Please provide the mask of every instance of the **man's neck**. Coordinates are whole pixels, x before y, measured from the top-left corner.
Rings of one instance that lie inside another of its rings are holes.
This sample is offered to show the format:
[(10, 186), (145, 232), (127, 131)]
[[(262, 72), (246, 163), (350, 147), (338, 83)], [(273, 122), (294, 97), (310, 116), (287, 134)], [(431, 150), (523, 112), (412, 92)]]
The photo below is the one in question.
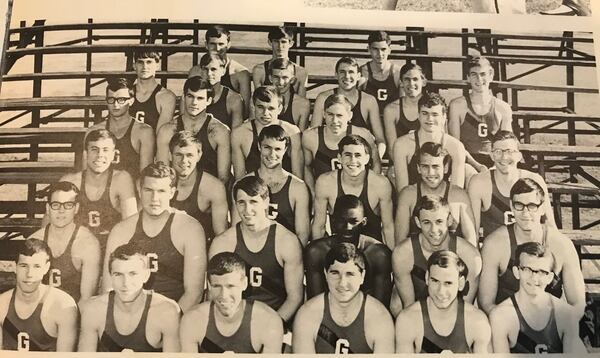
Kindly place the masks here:
[(520, 288), (515, 294), (519, 306), (521, 311), (527, 311), (529, 312), (533, 310), (535, 312), (542, 312), (549, 309), (551, 306), (551, 298), (549, 293), (543, 292), (539, 294), (535, 295), (531, 295), (526, 292), (523, 288)]
[(161, 214), (157, 215), (151, 215), (147, 213), (143, 210), (139, 214), (142, 215), (143, 222), (147, 222), (154, 223), (158, 222), (162, 220), (166, 220), (166, 218), (170, 215), (172, 211), (170, 207), (169, 208), (164, 210)]
[(519, 179), (520, 175), (519, 169), (518, 169), (516, 165), (513, 167), (511, 166), (507, 171), (505, 174), (497, 169), (493, 171), (490, 171), (491, 175), (495, 175), (496, 182), (499, 182), (507, 184), (507, 186), (512, 187), (513, 184)]
[(111, 129), (122, 129), (128, 127), (133, 119), (129, 114), (130, 113), (126, 112), (122, 115), (117, 117), (111, 115), (110, 114), (108, 119), (109, 123)]
[(421, 188), (424, 192), (426, 191), (427, 192), (423, 194), (432, 194), (440, 196), (443, 196), (444, 193), (447, 185), (451, 185), (445, 180), (441, 180), (437, 186), (435, 187), (430, 187), (427, 183), (426, 181), (421, 180)]
[(355, 86), (348, 90), (343, 89), (343, 88), (338, 85), (337, 89), (337, 93), (340, 94), (341, 94), (347, 97), (353, 97), (358, 94), (358, 90)]
[(417, 96), (406, 96), (402, 97), (403, 104), (404, 103), (412, 105), (417, 106), (420, 98), (421, 98), (422, 94), (418, 94)]
[(392, 63), (388, 60), (386, 60), (382, 62), (377, 62), (373, 60), (370, 61), (371, 65), (371, 69), (375, 72), (377, 72), (382, 73), (390, 68), (391, 64)]
[(517, 244), (529, 242), (535, 242), (542, 243), (543, 239), (544, 232), (544, 228), (541, 223), (537, 223), (529, 230), (523, 230), (519, 225), (515, 223), (514, 228)]
[(213, 91), (213, 102), (215, 97), (220, 99), (220, 96), (222, 92), (223, 86), (220, 82), (217, 82), (211, 86)]
[(340, 128), (340, 132), (337, 134), (333, 133), (329, 127), (328, 126), (324, 126), (324, 136), (328, 138), (332, 138), (339, 142), (340, 139), (341, 141), (341, 138), (345, 137), (347, 132), (348, 132), (348, 127), (350, 124), (348, 123), (344, 128)]
[(429, 317), (433, 318), (433, 317), (437, 318), (436, 321), (445, 321), (455, 319), (457, 314), (458, 304), (458, 298), (455, 298), (453, 302), (449, 306), (445, 308), (438, 308), (434, 303), (431, 297), (427, 297), (426, 304), (428, 305), (428, 309), (430, 313)]
[(272, 168), (268, 168), (262, 164), (258, 170), (258, 174), (261, 179), (268, 183), (274, 180), (275, 179), (280, 179), (284, 177), (285, 177), (285, 172), (282, 167), (282, 163), (279, 163), (276, 167)]
[(54, 241), (64, 242), (68, 242), (75, 228), (76, 224), (72, 222), (62, 227), (58, 227), (51, 224), (48, 229), (49, 230), (48, 234), (48, 238)]
[(487, 103), (491, 97), (494, 97), (489, 89), (487, 89), (480, 92), (471, 90), (470, 93), (470, 97), (472, 102), (477, 103)]
[(432, 142), (436, 143), (440, 143), (443, 135), (444, 134), (442, 128), (438, 127), (431, 132), (428, 132), (421, 128), (417, 131), (419, 138), (421, 143)]
[(144, 306), (146, 298), (145, 290), (141, 289), (133, 300), (129, 302), (124, 302), (118, 299), (118, 295), (115, 294), (115, 304), (119, 310), (125, 312), (129, 313), (137, 311)]
[(177, 174), (177, 186), (186, 186), (191, 182), (195, 182), (195, 181), (197, 174), (197, 170), (195, 167), (187, 176), (183, 176), (179, 174)]
[(215, 315), (215, 319), (218, 321), (221, 321), (227, 324), (230, 324), (238, 322), (242, 320), (244, 311), (245, 310), (246, 300), (241, 300), (238, 306), (233, 314), (229, 316), (224, 315), (220, 312), (218, 308), (215, 307), (214, 311)]
[(269, 123), (263, 123), (259, 120), (255, 118), (253, 120), (255, 124), (257, 131), (257, 133), (260, 133), (262, 129), (263, 128), (270, 125), (276, 124), (280, 124), (280, 120), (277, 118), (272, 119)]
[(351, 176), (347, 174), (346, 174), (344, 170), (342, 170), (341, 179), (342, 183), (345, 183), (354, 186), (362, 185), (368, 172), (369, 171), (366, 167), (363, 171), (356, 176)]
[(15, 292), (16, 297), (18, 300), (27, 304), (37, 303), (41, 298), (42, 294), (44, 294), (49, 288), (50, 287), (44, 284), (40, 284), (37, 289), (33, 292), (27, 293), (17, 288), (15, 288), (16, 294)]
[(355, 307), (362, 305), (363, 293), (359, 290), (353, 298), (347, 302), (340, 302), (335, 299), (330, 293), (329, 296), (329, 300), (330, 308), (332, 308), (343, 315), (351, 312), (357, 308)]
[(190, 124), (194, 127), (201, 127), (204, 123), (207, 117), (207, 113), (205, 109), (203, 111), (196, 115), (197, 116), (192, 116), (186, 112), (182, 116), (182, 118), (185, 125), (186, 122)]
[(157, 84), (156, 78), (154, 76), (147, 78), (142, 79), (138, 77), (136, 81), (136, 91), (146, 93), (144, 92), (148, 92), (153, 91)]
[(255, 225), (250, 226), (242, 223), (242, 230), (249, 234), (252, 237), (257, 237), (262, 236), (265, 232), (271, 225), (271, 220), (265, 217), (265, 218)]
[(448, 230), (444, 235), (444, 239), (440, 242), (440, 244), (436, 246), (432, 245), (422, 232), (420, 235), (420, 240), (421, 246), (423, 250), (424, 251), (432, 253), (437, 251), (446, 249), (448, 248), (449, 232)]
[[(99, 184), (107, 182), (109, 173), (110, 171), (110, 165), (106, 170), (100, 173), (95, 172), (91, 170), (85, 170), (81, 175), (85, 175), (85, 179), (86, 183), (90, 182), (95, 184)], [(85, 191), (85, 188), (80, 189)]]

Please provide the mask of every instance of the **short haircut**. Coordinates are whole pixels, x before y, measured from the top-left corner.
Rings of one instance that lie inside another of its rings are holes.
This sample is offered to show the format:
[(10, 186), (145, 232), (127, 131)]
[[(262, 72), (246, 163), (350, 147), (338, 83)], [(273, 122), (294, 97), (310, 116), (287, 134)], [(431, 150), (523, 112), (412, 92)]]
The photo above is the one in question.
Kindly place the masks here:
[(278, 93), (276, 88), (273, 86), (261, 86), (256, 88), (252, 96), (252, 101), (255, 105), (257, 101), (269, 103), (275, 99), (277, 99), (277, 102), (281, 105), (283, 102), (281, 97)]
[(551, 269), (554, 265), (554, 257), (551, 251), (546, 249), (545, 245), (537, 242), (527, 242), (517, 246), (515, 254), (515, 258), (516, 258), (515, 262), (516, 266), (521, 266), (521, 255), (524, 254), (540, 258), (543, 257), (551, 257)]
[(107, 139), (111, 139), (113, 143), (113, 144), (116, 148), (117, 142), (117, 140), (114, 134), (108, 130), (103, 128), (99, 128), (101, 129), (96, 129), (89, 132), (85, 138), (84, 149), (86, 151), (88, 150), (88, 146), (90, 142), (95, 142), (101, 140)]
[(415, 154), (420, 162), (422, 155), (427, 154), (433, 157), (443, 157), (443, 163), (444, 165), (448, 164), (451, 158), (447, 150), (443, 146), (442, 144), (430, 142), (426, 142), (418, 149)]
[(332, 216), (339, 217), (344, 213), (351, 209), (359, 208), (364, 210), (364, 206), (361, 200), (357, 196), (350, 194), (346, 194), (338, 197), (337, 198), (334, 205), (333, 212)]
[(288, 59), (284, 58), (277, 58), (273, 60), (269, 66), (269, 70), (271, 75), (272, 74), (273, 70), (285, 70), (291, 67), (291, 68), (295, 76), (295, 67), (293, 62)]
[(503, 130), (499, 130), (493, 135), (492, 139), (492, 143), (493, 143), (504, 140), (513, 140), (519, 143), (519, 139), (517, 137), (512, 131)]
[(416, 211), (417, 215), (423, 210), (431, 211), (435, 211), (441, 208), (445, 208), (449, 210), (449, 205), (446, 199), (440, 196), (436, 195), (427, 194), (422, 196), (417, 201), (416, 207)]
[(443, 268), (447, 268), (451, 263), (458, 269), (459, 277), (467, 278), (468, 272), (468, 267), (460, 257), (455, 253), (449, 250), (440, 250), (431, 254), (431, 255), (427, 261), (427, 270), (429, 271), (432, 266), (435, 265)]
[(237, 199), (237, 192), (240, 190), (244, 192), (251, 197), (255, 196), (259, 196), (264, 199), (269, 199), (269, 190), (267, 185), (260, 177), (251, 175), (242, 178), (235, 182), (233, 189), (233, 193), (234, 199)]
[(176, 187), (176, 174), (174, 169), (160, 161), (159, 162), (153, 163), (149, 165), (143, 169), (140, 176), (141, 178), (141, 184), (143, 184), (145, 178), (150, 177), (159, 179), (164, 178), (170, 178), (170, 187)]
[(470, 71), (472, 68), (477, 67), (490, 66), (491, 68), (491, 63), (486, 57), (482, 56), (472, 56), (468, 58), (467, 63), (467, 69)]
[(285, 148), (288, 148), (290, 144), (290, 137), (284, 129), (280, 125), (275, 124), (269, 125), (264, 127), (259, 134), (258, 139), (258, 143), (261, 144), (263, 140), (267, 138), (285, 142)]
[(418, 70), (421, 74), (422, 79), (425, 79), (425, 76), (423, 70), (421, 66), (415, 63), (408, 62), (401, 67), (400, 72), (400, 78), (402, 79), (403, 76), (407, 73), (412, 70)]
[(208, 28), (205, 34), (205, 38), (206, 42), (208, 42), (210, 37), (211, 38), (217, 38), (222, 36), (220, 35), (224, 35), (226, 36), (228, 41), (230, 41), (230, 32), (228, 29), (221, 25), (213, 25), (209, 27)]
[(118, 247), (110, 254), (108, 262), (108, 267), (109, 273), (112, 273), (112, 263), (116, 260), (121, 260), (126, 261), (133, 257), (138, 256), (142, 260), (144, 264), (144, 268), (148, 268), (147, 250), (143, 246), (131, 241)]
[(519, 178), (511, 188), (510, 192), (510, 196), (511, 202), (516, 195), (524, 194), (532, 192), (536, 192), (537, 196), (541, 199), (541, 202), (544, 202), (545, 198), (544, 192), (541, 186), (534, 180), (530, 178)]
[(71, 182), (65, 181), (60, 181), (52, 184), (47, 188), (47, 196), (48, 202), (50, 202), (54, 193), (59, 192), (69, 192), (73, 191), (75, 194), (75, 201), (78, 202), (79, 200), (80, 190), (76, 185)]
[(133, 86), (130, 80), (124, 77), (108, 77), (110, 78), (106, 78), (107, 83), (106, 92), (106, 96), (108, 96), (108, 91), (116, 92), (122, 89), (127, 89), (129, 93), (130, 97), (134, 95), (133, 88)]
[(194, 92), (201, 90), (207, 90), (207, 98), (212, 98), (214, 94), (214, 91), (209, 81), (206, 80), (199, 76), (192, 76), (185, 81), (183, 89), (183, 96), (187, 95), (188, 90)]
[(363, 146), (366, 153), (370, 156), (371, 156), (371, 148), (368, 142), (362, 137), (358, 135), (354, 134), (350, 134), (343, 137), (338, 144), (338, 153), (341, 155), (343, 152), (345, 146), (350, 145), (361, 145)]
[(31, 238), (24, 240), (23, 245), (19, 245), (19, 246), (15, 253), (14, 260), (17, 264), (20, 256), (21, 255), (30, 257), (38, 253), (43, 252), (47, 255), (47, 259), (49, 262), (52, 257), (52, 254), (50, 249), (46, 242), (38, 239)]
[(219, 276), (231, 273), (237, 271), (241, 273), (244, 277), (246, 274), (246, 264), (244, 260), (237, 254), (233, 252), (220, 252), (211, 258), (208, 263), (207, 268), (207, 276), (210, 282), (211, 275)]
[(350, 112), (352, 111), (352, 104), (348, 99), (347, 97), (341, 94), (330, 94), (326, 99), (324, 103), (324, 110), (326, 110), (330, 107), (336, 104), (339, 104), (343, 106)]
[(418, 105), (419, 111), (423, 107), (431, 108), (438, 105), (442, 106), (442, 113), (447, 113), (447, 105), (444, 99), (440, 94), (432, 92), (424, 92), (418, 101)]
[(391, 43), (391, 39), (388, 33), (384, 31), (373, 31), (369, 33), (367, 41), (370, 46), (371, 43), (385, 41), (389, 46)]
[(161, 57), (159, 53), (155, 51), (151, 50), (143, 49), (136, 49), (138, 50), (134, 50), (133, 55), (134, 62), (138, 60), (139, 59), (145, 58), (149, 58), (154, 59), (157, 63), (160, 61)]
[(226, 60), (222, 58), (215, 54), (205, 53), (200, 59), (199, 63), (200, 67), (204, 67), (211, 63), (213, 61), (218, 63), (222, 68), (226, 68)]
[(176, 146), (182, 148), (190, 146), (196, 146), (199, 152), (202, 148), (202, 143), (198, 139), (191, 131), (183, 130), (175, 133), (172, 137), (169, 142), (169, 149), (172, 154)]
[(271, 29), (268, 34), (268, 39), (269, 41), (282, 39), (282, 38), (286, 38), (292, 41), (295, 35), (295, 31), (292, 27), (286, 26), (279, 26)]
[(337, 73), (339, 68), (342, 64), (346, 64), (348, 65), (355, 66), (358, 72), (360, 71), (360, 67), (358, 63), (355, 59), (350, 57), (344, 56), (337, 61), (335, 65), (335, 73)]
[(360, 272), (365, 272), (365, 264), (366, 260), (363, 252), (354, 245), (350, 243), (340, 242), (333, 245), (326, 255), (325, 260), (324, 267), (326, 271), (333, 265), (335, 261), (342, 263), (353, 261), (355, 265), (359, 268)]

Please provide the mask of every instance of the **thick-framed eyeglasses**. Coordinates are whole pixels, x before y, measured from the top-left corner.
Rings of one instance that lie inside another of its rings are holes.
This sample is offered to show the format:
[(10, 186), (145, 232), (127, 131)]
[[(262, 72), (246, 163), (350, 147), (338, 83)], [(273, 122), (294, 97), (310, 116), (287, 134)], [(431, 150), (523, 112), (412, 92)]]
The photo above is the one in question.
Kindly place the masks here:
[(125, 102), (131, 98), (132, 97), (108, 97), (107, 96), (106, 101), (108, 104), (114, 104), (115, 102), (122, 105), (122, 104), (127, 103)]
[(526, 204), (521, 202), (515, 201), (514, 203), (513, 201), (513, 206), (516, 211), (523, 211), (526, 207), (529, 212), (536, 212), (543, 203), (543, 202), (538, 203), (540, 204), (534, 203), (530, 203)]
[(49, 205), (52, 210), (58, 210), (62, 207), (66, 210), (70, 210), (74, 208), (76, 204), (76, 202), (70, 201), (66, 202), (62, 202), (52, 201), (54, 202), (50, 202)]
[(530, 275), (536, 275), (540, 277), (545, 277), (551, 274), (552, 272), (544, 270), (535, 270), (527, 266), (519, 266), (519, 269), (524, 272)]
[(513, 155), (519, 152), (518, 150), (514, 149), (493, 149), (491, 152), (494, 157), (499, 158), (503, 157), (505, 155)]

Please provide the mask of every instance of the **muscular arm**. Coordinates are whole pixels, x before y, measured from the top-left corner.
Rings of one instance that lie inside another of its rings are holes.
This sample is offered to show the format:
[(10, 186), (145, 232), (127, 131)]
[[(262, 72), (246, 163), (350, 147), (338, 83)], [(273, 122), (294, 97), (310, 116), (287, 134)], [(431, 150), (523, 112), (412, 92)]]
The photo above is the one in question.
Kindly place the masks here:
[(481, 179), (480, 175), (475, 175), (470, 181), (468, 187), (467, 193), (470, 200), (471, 207), (474, 217), (474, 227), (478, 238), (481, 220), (482, 202), (482, 192), (480, 183)]
[(414, 330), (407, 329), (407, 327), (414, 327), (417, 323), (413, 318), (413, 312), (409, 311), (404, 311), (399, 314), (396, 321), (395, 328), (396, 353), (417, 353), (415, 345), (415, 334)]
[(173, 118), (176, 106), (176, 96), (169, 90), (167, 90), (162, 93), (158, 93), (160, 98), (157, 102), (158, 106), (159, 117), (157, 122), (156, 133), (158, 133), (158, 130), (166, 123), (170, 122)]
[(306, 97), (306, 86), (308, 82), (308, 74), (307, 70), (303, 67), (299, 66), (296, 66), (296, 79), (294, 85), (295, 93), (302, 97)]
[(204, 286), (204, 281), (207, 263), (206, 252), (206, 241), (204, 231), (199, 223), (188, 221), (181, 228), (180, 234), (188, 236), (184, 243), (184, 266), (183, 279), (184, 293), (178, 301), (179, 305), (184, 313), (188, 311), (192, 306), (200, 302), (203, 294)]
[(303, 173), (304, 167), (304, 159), (301, 144), (301, 140), (300, 133), (296, 133), (298, 134), (290, 135), (290, 149), (291, 153), (290, 153), (292, 168), (292, 173), (301, 179), (303, 178), (304, 172)]
[(465, 188), (465, 170), (466, 152), (464, 147), (461, 142), (456, 142), (456, 146), (454, 151), (451, 155), (452, 159), (452, 166), (451, 183), (460, 187), (461, 188)]
[(461, 117), (462, 107), (461, 102), (462, 97), (459, 97), (450, 102), (448, 112), (448, 133), (455, 138), (460, 139), (461, 127)]
[(490, 321), (492, 337), (493, 353), (510, 353), (510, 346), (509, 335), (510, 325), (512, 324), (511, 319), (507, 315), (507, 310), (505, 310), (503, 306), (496, 306), (490, 313)]
[(217, 154), (217, 171), (219, 179), (224, 183), (228, 182), (230, 174), (231, 162), (231, 153), (230, 132), (229, 130), (219, 125), (219, 132), (216, 138), (216, 142), (217, 146), (216, 150)]
[(282, 349), (282, 344), (284, 332), (282, 320), (274, 312), (270, 310), (274, 314), (261, 316), (262, 319), (261, 329), (257, 331), (260, 336), (260, 341), (262, 344), (262, 349), (261, 353), (270, 354), (268, 353), (280, 354)]
[(166, 310), (161, 314), (160, 319), (160, 325), (162, 337), (162, 348), (163, 352), (180, 352), (181, 350), (179, 334), (179, 318), (180, 314), (179, 309), (172, 306), (168, 303), (164, 303), (165, 306), (168, 305)]
[[(284, 302), (277, 312), (285, 321), (289, 321), (295, 314), (302, 302), (303, 298), (303, 273), (304, 271), (302, 261), (302, 249), (299, 243), (290, 235), (277, 243), (283, 245), (282, 250), (285, 289), (287, 296)], [(287, 242), (282, 242), (287, 239)]]
[[(370, 96), (370, 97), (365, 98), (367, 106), (367, 117), (371, 127), (372, 133), (375, 137), (375, 141), (377, 144), (377, 151), (372, 154), (378, 153), (379, 159), (383, 156), (386, 150), (386, 142), (383, 127), (380, 116), (378, 103), (374, 97)], [(382, 171), (378, 171), (379, 174)]]
[(320, 321), (323, 317), (313, 317), (312, 313), (309, 307), (306, 305), (301, 307), (294, 320), (293, 332), (293, 341), (292, 345), (293, 349), (293, 353), (305, 353), (312, 354), (316, 353), (315, 348), (315, 341), (314, 322)]
[(394, 327), (393, 321), (390, 315), (383, 306), (379, 305), (378, 309), (373, 310), (371, 318), (370, 316), (369, 328), (373, 329), (374, 340), (373, 343), (373, 353), (394, 353), (395, 348)]
[(179, 328), (179, 332), (181, 352), (198, 353), (198, 344), (201, 343), (204, 338), (208, 319), (201, 316), (197, 310), (195, 311), (189, 311), (188, 313), (184, 314), (181, 320)]
[(298, 118), (297, 125), (299, 128), (301, 132), (303, 132), (307, 129), (309, 125), (310, 107), (310, 102), (307, 100), (302, 100), (300, 105)]
[(154, 161), (155, 149), (155, 143), (156, 143), (154, 130), (150, 126), (145, 126), (140, 129), (139, 158), (139, 162), (140, 168), (138, 168), (138, 171), (142, 171), (143, 169)]
[(473, 349), (473, 353), (490, 353), (491, 333), (491, 329), (487, 318), (483, 312), (477, 311), (475, 316), (473, 320), (473, 325), (472, 329), (474, 334)]
[(100, 311), (94, 306), (89, 303), (81, 306), (81, 320), (78, 347), (78, 352), (96, 352), (97, 348), (99, 334), (97, 328), (98, 315)]
[(470, 244), (477, 248), (478, 248), (478, 236), (477, 232), (475, 228), (473, 210), (472, 212), (470, 199), (466, 191), (460, 191), (459, 197), (460, 209), (460, 225), (463, 236)]
[(573, 311), (563, 308), (558, 311), (557, 318), (560, 332), (561, 325), (563, 327), (562, 332), (562, 336), (563, 352), (566, 353), (586, 354), (587, 350), (579, 336), (579, 318), (571, 313)]
[(231, 120), (231, 130), (241, 125), (244, 120), (244, 107), (242, 97), (230, 91), (231, 95), (227, 97), (227, 106), (228, 114)]
[[(232, 83), (235, 87), (237, 82), (238, 91), (244, 102), (245, 110), (248, 114), (249, 112), (251, 100), (251, 75), (249, 71), (245, 70), (233, 74), (232, 79)], [(236, 83), (233, 83), (235, 81)]]
[(326, 91), (328, 92), (323, 92), (319, 94), (315, 100), (311, 122), (310, 127), (318, 127), (323, 124), (324, 112), (324, 103), (326, 98), (330, 91)]
[(312, 236), (314, 239), (321, 238), (325, 236), (325, 228), (327, 216), (327, 205), (328, 199), (327, 197), (328, 193), (327, 182), (328, 176), (325, 174), (318, 178), (315, 187), (315, 192), (314, 215), (312, 227)]
[(81, 249), (82, 260), (81, 271), (80, 296), (80, 301), (87, 299), (96, 294), (101, 268), (101, 256), (100, 244), (93, 234), (89, 233), (89, 235), (84, 242), (84, 248)]
[(399, 104), (399, 100), (397, 100), (391, 103), (390, 103), (384, 108), (383, 119), (383, 125), (385, 137), (387, 145), (387, 150), (388, 154), (392, 159), (393, 155), (393, 145), (397, 137), (396, 127), (396, 123), (399, 114), (398, 111)]
[(120, 207), (120, 211), (122, 220), (124, 220), (129, 217), (137, 213), (137, 204), (134, 184), (132, 178), (127, 172), (124, 171), (120, 173), (118, 178), (111, 188), (115, 187), (117, 191), (117, 195)]
[[(215, 185), (211, 186), (210, 192), (212, 196), (211, 201), (211, 214), (213, 229), (216, 236), (224, 232), (228, 227), (228, 222), (227, 220), (229, 211), (225, 188), (221, 182), (219, 185)], [(198, 193), (198, 201), (200, 201), (201, 193)]]
[(412, 268), (412, 248), (410, 248), (410, 244), (404, 244), (406, 245), (395, 247), (392, 258), (392, 266), (395, 286), (398, 294), (402, 301), (402, 306), (406, 308), (410, 305), (415, 302), (415, 294), (412, 279), (410, 272)]
[(313, 155), (312, 151), (309, 149), (310, 145), (309, 140), (309, 135), (304, 134), (302, 138), (302, 143), (304, 158), (304, 180), (306, 184), (310, 190), (310, 194), (314, 197), (315, 189), (315, 179), (313, 175), (312, 167)]
[(156, 162), (160, 161), (166, 164), (170, 164), (170, 157), (169, 142), (175, 132), (174, 125), (168, 124), (159, 129), (157, 135), (156, 141), (157, 145), (156, 152)]
[(412, 215), (410, 208), (411, 203), (410, 196), (410, 191), (407, 186), (400, 191), (398, 196), (396, 213), (394, 222), (395, 224), (395, 244), (398, 245), (403, 241), (407, 239), (410, 229), (410, 221), (413, 220)]
[(306, 246), (309, 240), (310, 234), (310, 213), (309, 209), (310, 193), (307, 187), (304, 183), (297, 183), (293, 191), (294, 201), (295, 232), (303, 246)]
[(393, 158), (395, 171), (396, 183), (396, 189), (398, 192), (408, 185), (409, 181), (408, 174), (408, 170), (407, 155), (406, 150), (402, 147), (405, 147), (399, 137), (396, 141), (393, 146)]
[(260, 64), (255, 65), (252, 70), (252, 82), (254, 86), (255, 89), (263, 85), (264, 82), (266, 77), (265, 69), (263, 63), (258, 63)]
[(564, 255), (564, 260), (562, 274), (564, 292), (568, 303), (574, 308), (574, 312), (571, 313), (578, 318), (582, 317), (586, 306), (585, 295), (585, 287), (583, 275), (580, 266), (577, 254), (573, 245), (569, 240), (563, 237), (564, 243), (562, 250), (562, 254)]
[(394, 224), (393, 215), (392, 192), (391, 185), (385, 176), (383, 182), (384, 183), (381, 187), (380, 208), (380, 213), (382, 221), (383, 230), (384, 242), (392, 251), (395, 247)]
[(242, 142), (244, 140), (242, 132), (245, 129), (241, 126), (232, 131), (231, 144), (231, 156), (233, 169), (234, 173), (234, 177), (236, 180), (240, 178), (245, 175), (246, 171), (245, 164), (245, 159), (243, 151)]
[(461, 243), (466, 247), (460, 251), (464, 252), (464, 255), (460, 256), (465, 258), (465, 262), (469, 268), (468, 272), (467, 279), (469, 283), (469, 290), (464, 298), (465, 302), (473, 303), (477, 294), (479, 283), (481, 268), (481, 258), (477, 249), (466, 242), (462, 241)]
[(489, 239), (486, 239), (482, 248), (481, 254), (482, 258), (482, 268), (478, 293), (478, 303), (480, 308), (488, 314), (495, 306), (495, 301), (498, 288), (499, 259), (497, 253), (498, 248), (497, 245), (491, 244)]
[(74, 302), (73, 304), (63, 306), (58, 312), (54, 310), (51, 314), (57, 314), (57, 335), (56, 352), (71, 352), (75, 351), (77, 340), (77, 332), (78, 310)]

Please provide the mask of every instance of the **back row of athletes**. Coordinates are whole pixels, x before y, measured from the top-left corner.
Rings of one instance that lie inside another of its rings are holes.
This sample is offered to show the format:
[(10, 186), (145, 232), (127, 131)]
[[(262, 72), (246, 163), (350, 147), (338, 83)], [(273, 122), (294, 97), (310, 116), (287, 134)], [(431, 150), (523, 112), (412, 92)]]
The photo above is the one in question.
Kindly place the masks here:
[[(364, 250), (368, 266), (365, 288), (395, 315), (426, 296), (427, 258), (442, 248), (457, 252), (469, 269), (464, 301), (470, 305), (478, 294), (480, 307), (487, 313), (518, 289), (519, 284), (512, 274), (517, 244), (530, 241), (541, 242), (552, 254), (554, 262), (546, 277), (563, 278), (553, 286), (561, 289), (577, 320), (585, 305), (583, 279), (573, 244), (555, 229), (545, 184), (538, 175), (516, 168), (520, 157), (517, 138), (509, 131), (498, 129), (490, 146), (494, 170), (482, 170), (470, 180), (468, 193), (463, 190), (466, 153), (460, 142), (445, 134), (446, 108), (444, 100), (436, 94), (417, 94), (418, 128), (396, 139), (393, 152), (397, 177), (414, 184), (395, 185), (400, 191), (393, 221), (392, 186), (377, 167), (379, 157), (374, 138), (365, 130), (350, 124), (353, 104), (343, 95), (329, 95), (324, 102), (325, 126), (303, 132), (304, 143), (311, 131), (319, 133), (313, 162), (324, 156), (323, 173), (316, 182), (315, 217), (310, 231), (310, 193), (302, 181), (283, 169), (284, 154), (293, 148), (298, 131), (288, 132), (292, 125), (275, 119), (282, 106), (278, 89), (258, 86), (253, 95), (255, 119), (243, 123), (234, 133), (257, 126), (258, 138), (248, 135), (245, 154), (256, 148), (256, 175), (240, 180), (232, 190), (234, 201), (231, 213), (235, 226), (228, 230), (226, 185), (208, 172), (206, 165), (196, 166), (212, 147), (210, 142), (224, 125), (204, 112), (211, 83), (200, 77), (190, 77), (185, 85), (181, 120), (161, 126), (188, 130), (173, 133), (167, 143), (173, 170), (163, 164), (150, 164), (138, 175), (135, 164), (136, 144), (133, 129), (146, 128), (128, 115), (131, 94), (124, 81), (111, 81), (107, 90), (109, 119), (89, 132), (85, 139), (86, 170), (63, 177), (64, 183), (50, 190), (48, 209), (49, 224), (33, 236), (48, 242), (55, 263), (62, 257), (65, 267), (52, 269), (49, 282), (80, 284), (68, 293), (83, 301), (96, 292), (101, 257), (104, 257), (103, 290), (113, 288), (110, 256), (121, 245), (132, 241), (145, 249), (153, 272), (150, 285), (156, 292), (176, 300), (186, 314), (203, 296), (206, 259), (220, 252), (235, 251), (247, 263), (250, 287), (289, 324), (303, 300), (302, 276), (305, 269), (308, 298), (326, 291), (323, 260), (332, 243), (327, 240), (315, 240), (302, 252), (312, 230), (313, 238), (325, 237), (326, 214), (330, 212), (332, 233)], [(479, 78), (469, 99), (476, 97), (480, 81), (487, 84), (493, 73), (489, 64), (480, 58), (471, 77)], [(139, 214), (133, 176), (112, 166), (117, 149), (120, 159), (139, 181)], [(479, 227), (484, 226), (483, 269), (477, 244)], [(126, 123), (121, 132), (130, 131), (131, 139), (111, 132), (120, 119)], [(407, 87), (417, 89), (424, 79), (419, 67), (414, 67), (416, 85)], [(8, 313), (14, 304), (10, 293), (3, 295)], [(29, 304), (30, 313), (40, 300), (38, 290)], [(457, 318), (457, 305), (451, 304), (448, 318)], [(110, 312), (105, 304), (101, 309), (91, 304), (90, 312)], [(353, 229), (371, 237), (342, 234)], [(488, 91), (493, 108), (503, 107)], [(179, 211), (171, 211), (171, 206), (185, 209), (195, 220)], [(335, 207), (348, 193), (355, 203), (346, 199), (336, 211)], [(396, 286), (393, 296), (390, 276), (393, 270)], [(564, 329), (571, 321), (563, 320), (561, 332), (578, 330)], [(399, 103), (408, 103), (408, 89)], [(542, 309), (544, 319), (555, 315)], [(340, 83), (348, 82), (348, 68)], [(446, 173), (452, 168), (452, 179), (448, 182)], [(477, 290), (480, 270), (484, 279)], [(206, 128), (206, 143), (199, 128)], [(477, 125), (480, 135), (488, 127)], [(419, 200), (423, 195), (434, 195), (428, 200)], [(103, 323), (96, 333), (105, 332)], [(216, 236), (208, 250), (205, 245)], [(482, 162), (487, 157), (476, 152)], [(373, 340), (367, 345), (374, 351)], [(539, 271), (531, 277), (540, 279)], [(273, 224), (272, 218), (283, 224)]]

